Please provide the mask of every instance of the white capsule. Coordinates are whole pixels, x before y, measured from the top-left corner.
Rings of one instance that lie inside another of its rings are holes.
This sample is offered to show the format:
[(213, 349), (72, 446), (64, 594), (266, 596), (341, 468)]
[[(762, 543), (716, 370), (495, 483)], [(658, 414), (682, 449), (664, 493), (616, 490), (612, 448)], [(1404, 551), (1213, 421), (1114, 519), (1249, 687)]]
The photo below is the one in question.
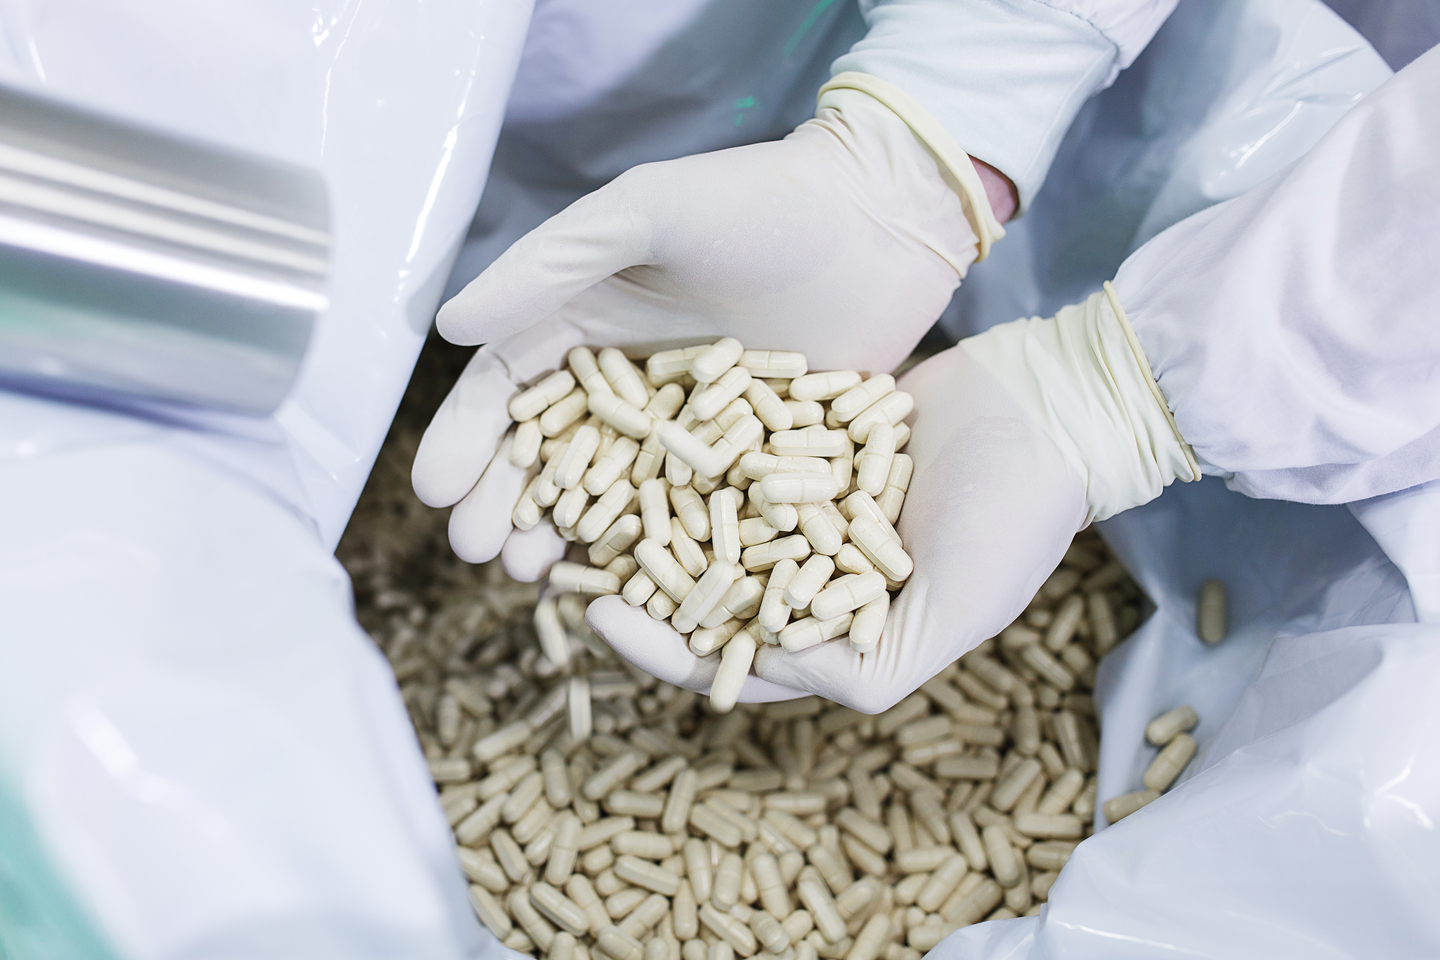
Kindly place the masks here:
[(741, 457), (738, 465), (743, 474), (753, 480), (762, 480), (773, 473), (822, 473), (828, 470), (829, 462), (823, 458), (815, 457), (782, 457), (759, 452), (748, 452)]
[(739, 420), (755, 413), (748, 401), (738, 397), (726, 405), (713, 417), (713, 422), (722, 433), (727, 430)]
[(722, 910), (729, 910), (737, 901), (740, 889), (743, 866), (742, 858), (737, 853), (725, 853), (715, 872), (713, 890), (710, 898), (714, 906)]
[(709, 501), (709, 516), (712, 545), (717, 558), (730, 563), (739, 563), (741, 552), (737, 503), (735, 495), (731, 488), (724, 488), (711, 494)]
[(712, 449), (717, 469), (708, 476), (718, 477), (724, 474), (741, 455), (759, 446), (765, 434), (765, 428), (759, 419), (752, 414), (745, 414), (726, 428), (723, 436), (714, 445)]
[(895, 380), (890, 374), (881, 374), (870, 378), (834, 398), (830, 405), (838, 420), (843, 423), (851, 420), (877, 401), (895, 390)]
[(642, 606), (648, 602), (659, 588), (650, 576), (642, 570), (637, 570), (627, 581), (622, 590), (622, 596), (626, 603), (632, 606)]
[(647, 538), (640, 541), (635, 548), (635, 557), (643, 572), (668, 596), (676, 603), (682, 602), (696, 583), (664, 545)]
[[(728, 467), (728, 463), (722, 466), (723, 452), (718, 452), (703, 440), (680, 425), (679, 421), (662, 421), (655, 424), (655, 433), (672, 458), (676, 458), (687, 467), (706, 477), (720, 476)], [(667, 478), (674, 484), (676, 479), (672, 477), (667, 464)]]
[(883, 421), (871, 427), (862, 453), (856, 458), (857, 466), (856, 483), (859, 489), (875, 497), (884, 491), (895, 451), (895, 432), (893, 426)]
[(657, 420), (671, 420), (685, 403), (685, 390), (676, 383), (667, 383), (659, 388), (655, 394), (644, 407), (644, 411)]
[(874, 650), (882, 634), (889, 609), (890, 600), (888, 592), (882, 592), (879, 597), (865, 604), (855, 611), (849, 634), (851, 648), (860, 653), (867, 653)]
[(756, 616), (765, 586), (754, 576), (742, 576), (735, 581), (717, 606), (700, 623), (701, 628), (715, 628), (731, 619), (749, 620)]
[(669, 491), (670, 501), (674, 508), (674, 512), (687, 534), (694, 540), (708, 540), (710, 536), (709, 513), (703, 499), (691, 486), (672, 487)]
[(601, 394), (613, 394), (612, 388), (600, 370), (593, 352), (588, 347), (578, 346), (571, 349), (567, 354), (567, 362), (571, 371), (587, 392), (592, 395)]
[(524, 531), (532, 529), (538, 524), (542, 517), (542, 509), (535, 499), (535, 492), (542, 478), (538, 475), (529, 481), (512, 511), (511, 520), (515, 528)]
[(846, 450), (845, 434), (841, 431), (827, 429), (822, 426), (811, 426), (803, 429), (774, 432), (769, 439), (769, 445), (775, 454), (783, 456), (810, 456), (826, 458), (838, 456)]
[(1217, 644), (1225, 638), (1227, 629), (1226, 591), (1223, 582), (1217, 579), (1211, 578), (1202, 583), (1197, 606), (1197, 631), (1202, 640), (1210, 644)]
[(714, 382), (733, 367), (743, 354), (743, 347), (737, 339), (730, 337), (725, 337), (705, 347), (691, 361), (689, 371), (698, 384), (706, 384)]
[(565, 666), (569, 661), (569, 648), (567, 636), (558, 616), (554, 595), (542, 598), (537, 604), (533, 616), (533, 623), (541, 649), (548, 660), (557, 666)]
[(734, 582), (741, 576), (742, 570), (738, 564), (721, 560), (717, 558), (700, 577), (694, 589), (690, 590), (673, 616), (671, 622), (676, 631), (683, 634), (692, 632), (706, 616), (718, 605)]
[(669, 489), (667, 481), (658, 478), (642, 481), (638, 493), (641, 519), (645, 537), (663, 545), (669, 544), (671, 530), (669, 504)]
[(569, 371), (561, 370), (547, 376), (534, 386), (519, 393), (508, 403), (508, 411), (512, 419), (518, 422), (528, 421), (540, 416), (545, 410), (571, 393), (575, 386), (575, 379)]
[(585, 414), (587, 406), (587, 394), (583, 388), (577, 386), (573, 391), (560, 400), (548, 407), (539, 417), (539, 426), (544, 437), (552, 438), (556, 437)]
[(749, 500), (764, 521), (778, 531), (787, 532), (795, 530), (798, 525), (798, 511), (794, 505), (773, 503), (760, 496), (758, 486), (751, 484)]
[(793, 399), (818, 401), (836, 398), (861, 382), (860, 374), (853, 371), (830, 371), (809, 374), (791, 379), (790, 395)]
[(699, 627), (690, 635), (689, 648), (694, 655), (701, 657), (708, 656), (723, 647), (744, 625), (744, 621), (731, 618), (712, 628)]
[(883, 422), (895, 427), (914, 409), (914, 397), (905, 391), (896, 390), (877, 401), (852, 419), (849, 424), (848, 433), (851, 439), (860, 444), (867, 440), (870, 429), (874, 424)]
[(581, 593), (593, 595), (605, 595), (618, 593), (621, 585), (617, 576), (602, 569), (583, 564), (561, 561), (552, 566), (549, 576), (549, 583), (553, 589), (565, 593)]
[(838, 491), (834, 479), (828, 472), (784, 473), (770, 473), (759, 481), (762, 498), (775, 503), (812, 503), (832, 500)]
[(825, 585), (834, 571), (834, 563), (829, 557), (822, 555), (814, 555), (809, 557), (790, 581), (784, 590), (784, 598), (787, 605), (796, 610), (809, 606), (813, 598)]
[(821, 505), (812, 502), (796, 504), (799, 529), (816, 553), (834, 557), (844, 544), (840, 530), (833, 523)]
[(1158, 716), (1148, 724), (1145, 731), (1147, 740), (1154, 746), (1162, 747), (1169, 743), (1178, 734), (1192, 730), (1198, 725), (1198, 716), (1192, 707), (1183, 705)]
[(779, 561), (773, 567), (761, 603), (758, 619), (762, 627), (772, 633), (779, 633), (788, 621), (792, 611), (784, 599), (785, 590), (800, 568), (794, 559), (785, 558)]
[(623, 436), (615, 439), (604, 453), (599, 456), (583, 477), (582, 483), (587, 492), (595, 496), (600, 496), (629, 471), (640, 450), (640, 443), (632, 438)]
[(751, 374), (742, 367), (732, 367), (710, 385), (696, 391), (690, 400), (690, 407), (694, 416), (701, 421), (709, 420), (715, 417), (732, 402), (743, 395), (752, 382)]
[(509, 458), (512, 464), (521, 468), (530, 468), (538, 459), (543, 437), (540, 431), (538, 418), (531, 418), (519, 423), (516, 428), (510, 449)]
[(641, 518), (633, 513), (618, 517), (589, 548), (588, 558), (594, 566), (605, 567), (621, 557), (623, 553), (641, 538), (643, 532)]
[(875, 569), (873, 564), (868, 560), (860, 550), (851, 543), (844, 543), (834, 557), (837, 569), (845, 573), (856, 574), (866, 573)]
[(810, 426), (824, 424), (826, 417), (826, 412), (824, 407), (821, 403), (811, 400), (784, 399), (783, 403), (791, 420), (791, 428), (797, 429)]
[(806, 558), (811, 552), (809, 544), (803, 535), (797, 534), (747, 548), (742, 551), (742, 563), (746, 570), (753, 572), (769, 569), (782, 560), (787, 558), (798, 562)]
[(873, 519), (867, 516), (857, 516), (851, 520), (849, 531), (850, 539), (887, 578), (897, 581), (906, 580), (913, 571), (913, 561), (897, 541), (889, 537), (885, 530)]
[(577, 538), (583, 542), (593, 542), (599, 539), (621, 514), (628, 510), (637, 496), (636, 490), (627, 480), (622, 478), (613, 483), (587, 511), (575, 526)]
[(797, 652), (845, 634), (849, 629), (853, 619), (853, 614), (847, 613), (823, 622), (812, 616), (789, 623), (779, 634), (780, 645), (789, 652)]
[(806, 373), (808, 368), (805, 356), (799, 352), (746, 350), (741, 353), (737, 363), (749, 370), (754, 377), (774, 379), (791, 379), (802, 376)]
[(597, 360), (599, 368), (615, 393), (637, 408), (643, 408), (650, 398), (637, 370), (621, 351), (612, 347), (606, 347), (599, 352)]
[(793, 427), (793, 417), (784, 400), (777, 395), (763, 380), (753, 378), (745, 389), (744, 396), (766, 428), (770, 430), (787, 430)]
[[(913, 472), (913, 459), (907, 455), (896, 452), (891, 461), (890, 471), (886, 479), (885, 486), (880, 495), (875, 498), (877, 505), (889, 523), (893, 524), (898, 518)], [(897, 451), (900, 445), (896, 443)]]
[(661, 387), (661, 382), (689, 374), (692, 361), (706, 349), (706, 345), (697, 345), (678, 349), (658, 352), (648, 358), (646, 364), (646, 374), (653, 384)]
[(727, 713), (734, 707), (745, 679), (749, 672), (758, 644), (753, 631), (743, 630), (733, 636), (723, 649), (720, 663), (710, 691), (710, 706), (717, 713)]
[(810, 603), (811, 611), (814, 616), (823, 620), (856, 610), (886, 594), (884, 576), (878, 572), (847, 576), (835, 580), (814, 596)]
[(563, 531), (568, 529), (573, 533), (574, 526), (578, 523), (589, 503), (590, 497), (580, 486), (574, 489), (563, 491), (556, 501), (552, 516), (557, 527)]
[(678, 518), (671, 518), (671, 551), (681, 566), (690, 576), (698, 578), (708, 567), (707, 557), (701, 547), (688, 533)]
[(631, 470), (630, 477), (632, 484), (638, 487), (644, 481), (658, 477), (663, 467), (667, 452), (660, 442), (657, 433), (652, 429), (651, 434), (642, 442)]
[[(771, 541), (777, 536), (778, 530), (762, 517), (751, 517), (738, 522), (738, 533), (740, 544), (742, 548)], [(538, 506), (537, 509), (537, 523), (538, 521)]]
[(640, 440), (648, 436), (655, 421), (639, 407), (635, 406), (613, 393), (599, 393), (591, 392), (587, 400), (587, 408), (589, 412), (624, 435)]
[(600, 445), (599, 431), (594, 427), (586, 425), (580, 428), (557, 458), (555, 482), (563, 490), (572, 490), (579, 487), (584, 474)]

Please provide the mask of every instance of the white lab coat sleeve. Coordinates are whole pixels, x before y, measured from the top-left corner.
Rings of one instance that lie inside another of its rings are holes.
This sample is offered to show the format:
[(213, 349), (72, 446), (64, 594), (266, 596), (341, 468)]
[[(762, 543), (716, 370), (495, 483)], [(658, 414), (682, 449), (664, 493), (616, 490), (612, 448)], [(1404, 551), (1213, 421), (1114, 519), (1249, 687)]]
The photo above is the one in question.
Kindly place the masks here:
[(880, 77), (902, 89), (929, 111), (968, 154), (999, 169), (1016, 184), (1022, 212), (1042, 185), (1059, 144), (1084, 101), (1109, 84), (1139, 54), (1174, 7), (1177, 0), (881, 0), (865, 9), (867, 35), (832, 65), (832, 74), (855, 71)]
[(1151, 240), (1122, 264), (1115, 285), (1179, 428), (1199, 458), (1237, 490), (1251, 496), (1315, 503), (1344, 503), (1402, 490), (1440, 477), (1440, 269), (1440, 190), (1434, 158), (1440, 154), (1440, 48), (1420, 58), (1351, 110), (1303, 159), (1243, 195), (1190, 217)]

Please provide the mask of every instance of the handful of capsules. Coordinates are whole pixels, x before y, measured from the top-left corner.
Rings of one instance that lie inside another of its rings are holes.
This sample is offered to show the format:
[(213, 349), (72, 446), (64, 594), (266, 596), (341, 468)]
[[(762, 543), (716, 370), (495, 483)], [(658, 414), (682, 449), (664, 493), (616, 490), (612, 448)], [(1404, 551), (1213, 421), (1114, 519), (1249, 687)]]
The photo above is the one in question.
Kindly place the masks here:
[[(588, 545), (588, 563), (557, 562), (549, 577), (554, 591), (594, 595), (617, 594), (687, 636), (691, 652), (703, 657), (723, 650), (710, 701), (720, 713), (732, 709), (761, 642), (796, 651), (843, 636), (862, 654), (876, 648), (894, 590), (899, 590), (914, 568), (895, 528), (914, 465), (901, 451), (911, 432), (903, 421), (915, 404), (888, 373), (866, 378), (856, 371), (811, 372), (801, 353), (748, 350), (728, 336), (714, 343), (652, 354), (641, 370), (618, 349), (573, 348), (563, 368), (513, 397), (507, 409), (518, 425), (507, 441), (511, 463), (534, 471), (511, 515), (517, 529), (532, 529), (549, 509), (562, 537)], [(568, 660), (562, 630), (547, 630), (536, 616), (542, 649), (557, 666)]]

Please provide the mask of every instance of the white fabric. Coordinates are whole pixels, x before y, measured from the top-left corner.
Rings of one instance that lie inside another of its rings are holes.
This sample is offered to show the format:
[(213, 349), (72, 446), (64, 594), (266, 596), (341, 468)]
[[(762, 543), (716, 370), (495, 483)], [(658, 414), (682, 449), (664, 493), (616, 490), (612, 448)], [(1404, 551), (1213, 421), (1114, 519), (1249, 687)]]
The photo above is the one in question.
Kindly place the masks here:
[[(907, 371), (899, 385), (916, 397), (912, 437), (905, 451), (914, 458), (914, 475), (896, 528), (915, 563), (914, 573), (894, 600), (876, 651), (862, 655), (842, 641), (824, 643), (795, 654), (770, 645), (757, 651), (754, 673), (772, 683), (821, 696), (870, 714), (890, 707), (959, 656), (1000, 631), (1022, 612), (1086, 519), (1085, 491), (1080, 477), (1026, 409), (968, 351), (956, 346)], [(707, 688), (713, 668), (689, 654), (680, 635), (617, 597), (593, 602), (587, 621), (611, 646), (643, 670), (662, 669), (694, 680), (692, 687)]]
[(1165, 231), (1125, 261), (1115, 284), (1184, 438), (1238, 490), (1248, 495), (1317, 503), (1340, 503), (1374, 497), (1440, 478), (1440, 331), (1433, 314), (1440, 297), (1440, 181), (1434, 173), (1440, 146), (1440, 49), (1417, 60), (1351, 111), (1297, 164), (1239, 198), (1217, 205)]
[[(931, 155), (902, 121), (869, 95), (839, 89), (827, 95), (827, 105), (786, 139), (638, 167), (560, 213), (520, 241), (439, 311), (438, 328), (450, 341), (484, 344), (441, 407), (421, 442), (413, 472), (415, 490), (432, 507), (461, 503), (452, 517), (451, 543), (462, 557), (475, 562), (496, 556), (511, 531), (510, 512), (525, 480), (523, 471), (492, 455), (510, 421), (504, 405), (520, 384), (563, 364), (566, 350), (577, 344), (622, 346), (640, 356), (679, 343), (734, 336), (751, 349), (803, 350), (815, 369), (893, 370), (923, 336), (974, 258), (976, 242), (956, 193)], [(535, 568), (509, 549), (504, 558), (517, 575)], [(525, 540), (544, 553), (544, 537)]]
[(1085, 523), (1106, 518), (1156, 498), (1173, 479), (1198, 480), (1198, 472), (1154, 392), (1148, 371), (1142, 368), (1107, 292), (1096, 293), (1081, 304), (1064, 308), (1053, 318), (1016, 319), (958, 344), (996, 378), (1063, 454), (1068, 465), (1084, 482), (1087, 506)]
[(1176, 4), (1173, 0), (1067, 0), (1052, 3), (1041, 0), (881, 0), (866, 11), (867, 35), (833, 65), (833, 72), (856, 71), (875, 75), (903, 89), (941, 122), (965, 151), (999, 169), (1016, 184), (1022, 212), (1043, 183), (1056, 150), (1076, 114), (1088, 98), (1111, 83), (1147, 43)]

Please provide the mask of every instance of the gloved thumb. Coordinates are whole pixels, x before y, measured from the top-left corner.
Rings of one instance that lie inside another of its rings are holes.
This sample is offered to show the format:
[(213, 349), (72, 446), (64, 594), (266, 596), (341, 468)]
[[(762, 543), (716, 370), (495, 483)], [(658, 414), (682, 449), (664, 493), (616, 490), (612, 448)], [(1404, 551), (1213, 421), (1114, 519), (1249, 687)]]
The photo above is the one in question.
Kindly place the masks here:
[(643, 206), (644, 191), (631, 190), (629, 184), (637, 171), (631, 171), (606, 186), (578, 200), (521, 238), (458, 294), (439, 309), (436, 328), (448, 340), (459, 345), (475, 345), (507, 338), (550, 316), (577, 295), (622, 269), (647, 262), (650, 248), (650, 220)]

